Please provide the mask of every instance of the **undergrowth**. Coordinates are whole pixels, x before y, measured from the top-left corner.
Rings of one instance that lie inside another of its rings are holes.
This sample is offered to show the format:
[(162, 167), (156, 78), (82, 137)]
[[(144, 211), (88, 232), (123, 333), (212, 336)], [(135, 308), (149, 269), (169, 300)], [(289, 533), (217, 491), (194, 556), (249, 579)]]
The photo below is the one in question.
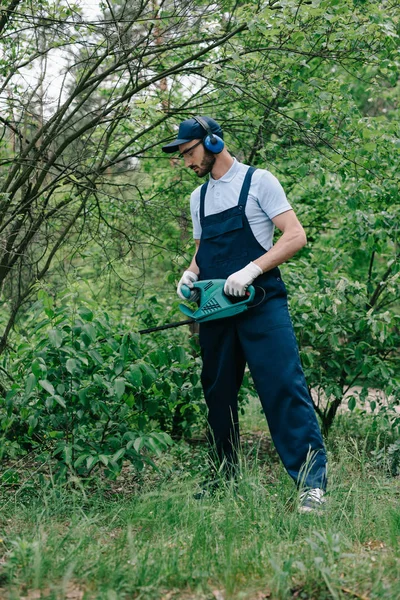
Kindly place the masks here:
[(287, 599), (392, 599), (400, 597), (400, 480), (376, 459), (381, 435), (366, 441), (356, 415), (343, 416), (347, 421), (340, 432), (340, 419), (328, 443), (330, 465), (327, 509), (322, 516), (297, 514), (297, 491), (283, 469), (271, 445), (264, 421), (256, 405), (252, 403), (244, 424), (242, 474), (237, 490), (227, 486), (213, 498), (199, 503), (192, 498), (197, 484), (205, 476), (206, 448), (202, 442), (177, 444), (157, 460), (157, 470), (146, 469), (139, 475), (127, 465), (114, 482), (99, 476), (90, 480), (71, 480), (64, 485), (56, 484), (49, 470), (35, 473), (33, 456), (30, 464), (19, 465), (26, 475), (15, 485), (2, 485), (0, 597), (14, 600), (39, 598), (60, 599), (236, 600)]

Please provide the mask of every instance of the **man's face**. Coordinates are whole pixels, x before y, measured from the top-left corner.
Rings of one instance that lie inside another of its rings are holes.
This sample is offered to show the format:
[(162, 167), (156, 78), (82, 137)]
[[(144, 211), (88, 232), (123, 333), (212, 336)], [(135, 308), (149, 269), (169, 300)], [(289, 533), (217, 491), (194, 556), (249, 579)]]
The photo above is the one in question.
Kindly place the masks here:
[(216, 158), (214, 154), (206, 150), (200, 140), (193, 140), (179, 146), (179, 151), (181, 156), (184, 160), (185, 166), (195, 171), (198, 177), (203, 177), (211, 172), (213, 166), (214, 166)]

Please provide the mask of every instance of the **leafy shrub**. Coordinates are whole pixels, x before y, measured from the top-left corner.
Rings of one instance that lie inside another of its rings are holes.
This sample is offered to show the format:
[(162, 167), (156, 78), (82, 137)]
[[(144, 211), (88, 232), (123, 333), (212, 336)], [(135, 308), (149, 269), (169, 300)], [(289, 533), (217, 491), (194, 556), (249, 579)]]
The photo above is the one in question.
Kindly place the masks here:
[(123, 461), (128, 460), (138, 469), (142, 469), (145, 461), (151, 462), (149, 454), (160, 452), (172, 443), (170, 432), (188, 433), (202, 411), (196, 401), (201, 395), (198, 372), (198, 362), (181, 346), (165, 338), (163, 346), (154, 339), (140, 340), (138, 335), (128, 331), (119, 323), (118, 331), (107, 313), (95, 314), (88, 307), (65, 296), (60, 307), (54, 308), (52, 299), (43, 291), (39, 291), (39, 302), (29, 310), (36, 322), (32, 329), (28, 322), (25, 329), (26, 340), (7, 358), (15, 381), (0, 402), (0, 426), (6, 443), (2, 451), (16, 454), (17, 450), (39, 449), (45, 459), (51, 457), (58, 461), (60, 475), (67, 472), (82, 476), (90, 474), (97, 466), (104, 465), (106, 474), (112, 478), (120, 472)]
[(386, 448), (386, 447), (373, 451), (372, 454), (374, 461), (375, 466), (384, 470), (388, 472), (392, 476), (400, 476), (400, 440), (398, 439), (391, 444)]
[[(389, 309), (400, 293), (398, 273), (386, 286), (386, 304), (372, 306), (368, 286), (338, 274), (335, 269), (336, 254), (327, 252), (324, 261), (325, 273), (321, 271), (318, 260), (311, 258), (309, 263), (298, 262), (297, 267), (288, 273), (288, 286), (296, 292), (291, 295), (291, 309), (299, 342), (302, 361), (308, 384), (317, 394), (316, 409), (321, 419), (324, 433), (328, 433), (347, 392), (352, 392), (357, 385), (360, 393), (347, 396), (347, 404), (350, 411), (370, 401), (370, 389), (382, 390), (393, 405), (399, 402), (399, 374), (400, 357), (398, 349), (400, 344), (399, 313)], [(377, 399), (370, 402), (370, 409), (385, 412), (388, 408)], [(392, 418), (393, 429), (397, 429), (400, 423), (398, 418)]]

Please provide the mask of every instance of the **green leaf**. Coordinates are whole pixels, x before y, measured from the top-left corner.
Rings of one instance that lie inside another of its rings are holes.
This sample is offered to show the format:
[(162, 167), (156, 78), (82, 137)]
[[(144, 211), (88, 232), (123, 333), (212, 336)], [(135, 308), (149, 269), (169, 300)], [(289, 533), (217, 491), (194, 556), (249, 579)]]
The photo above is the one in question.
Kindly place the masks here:
[(146, 441), (146, 447), (154, 452), (158, 455), (160, 454), (161, 450), (160, 445), (153, 437), (149, 436)]
[(25, 396), (29, 396), (34, 389), (35, 389), (37, 382), (36, 376), (32, 373), (30, 373), (27, 378), (25, 388)]
[(32, 363), (31, 368), (32, 372), (36, 377), (38, 379), (47, 373), (47, 369), (46, 365), (43, 360), (44, 359), (35, 359)]
[(63, 336), (61, 331), (56, 329), (51, 329), (48, 334), (51, 345), (57, 348), (61, 347), (63, 340)]
[(29, 429), (28, 431), (29, 435), (32, 435), (33, 431), (34, 431), (38, 424), (38, 420), (36, 416), (32, 415), (28, 418)]
[(83, 327), (82, 329), (82, 333), (86, 333), (92, 342), (96, 341), (96, 330), (94, 326), (90, 323), (86, 323)]
[(99, 455), (99, 460), (106, 466), (108, 466), (109, 462), (109, 457), (103, 454)]
[(78, 456), (79, 457), (75, 460), (74, 464), (74, 468), (76, 468), (78, 467), (87, 459), (88, 455), (89, 454), (85, 453)]
[(54, 316), (54, 311), (52, 310), (53, 306), (53, 299), (49, 296), (45, 290), (42, 289), (38, 291), (38, 299), (42, 302), (46, 315), (51, 318)]
[(356, 406), (356, 398), (353, 396), (351, 396), (348, 401), (348, 406), (349, 410), (353, 411)]
[(125, 448), (120, 448), (112, 457), (112, 461), (115, 462), (119, 460), (119, 459), (123, 457), (126, 451)]
[(114, 388), (115, 394), (118, 399), (121, 399), (124, 393), (125, 389), (125, 379), (119, 378), (117, 378), (114, 383)]
[(94, 466), (97, 463), (99, 459), (98, 456), (94, 456), (92, 455), (88, 457), (86, 461), (86, 466), (89, 471), (93, 465)]
[(149, 353), (149, 357), (151, 361), (156, 367), (160, 366), (159, 352), (158, 349), (157, 350), (153, 350), (153, 351)]
[(169, 445), (173, 445), (174, 443), (170, 435), (165, 432), (152, 432), (151, 435), (154, 438), (164, 447), (168, 446)]
[(127, 377), (128, 381), (132, 384), (134, 388), (139, 388), (142, 384), (142, 372), (139, 364), (133, 364), (131, 368), (126, 377)]
[(80, 335), (80, 339), (82, 340), (86, 347), (87, 346), (91, 346), (89, 345), (93, 342), (92, 341), (90, 337), (86, 332), (82, 331)]
[(53, 451), (52, 455), (55, 456), (59, 455), (60, 454), (64, 451), (65, 446), (65, 442), (64, 441), (60, 441), (57, 445)]
[(338, 164), (339, 163), (342, 161), (342, 157), (340, 153), (339, 153), (334, 152), (330, 154), (330, 157), (333, 162)]
[(81, 307), (78, 309), (78, 313), (82, 319), (89, 322), (93, 320), (93, 313), (89, 308), (85, 307)]
[(97, 373), (96, 372), (93, 376), (93, 380), (96, 384), (101, 386), (107, 388), (107, 382)]
[(119, 359), (116, 359), (114, 365), (114, 373), (117, 375), (121, 374), (124, 369), (124, 364), (123, 360)]
[(64, 400), (61, 396), (57, 395), (53, 395), (55, 396), (52, 396), (56, 401), (58, 404), (64, 408), (66, 408), (66, 405)]
[(39, 380), (39, 383), (43, 389), (45, 389), (47, 392), (53, 396), (55, 395), (55, 390), (53, 385), (47, 380)]
[(51, 410), (53, 408), (54, 404), (54, 397), (52, 396), (48, 396), (45, 401), (45, 405), (47, 409)]
[(18, 355), (24, 354), (25, 352), (29, 352), (30, 348), (30, 345), (27, 343), (22, 343), (18, 345), (17, 350)]
[(133, 446), (137, 453), (138, 452), (139, 452), (141, 448), (142, 448), (145, 442), (145, 438), (140, 436), (134, 442)]
[(78, 336), (81, 332), (82, 330), (82, 326), (78, 324), (77, 324), (72, 327), (72, 332), (74, 336)]
[(123, 337), (122, 342), (119, 349), (119, 353), (125, 363), (126, 359), (127, 360), (129, 353), (129, 337), (127, 333)]
[(196, 386), (199, 381), (199, 377), (197, 373), (191, 373), (189, 378), (192, 385), (195, 386)]
[(141, 352), (139, 346), (139, 339), (140, 339), (138, 335), (130, 332), (129, 336), (131, 347), (136, 357), (140, 358), (141, 354)]
[(129, 408), (132, 408), (135, 403), (135, 398), (134, 394), (131, 393), (125, 398), (125, 402)]
[(20, 477), (18, 471), (13, 470), (15, 469), (8, 468), (5, 472), (1, 474), (1, 479), (2, 483), (9, 484), (15, 484), (19, 482), (20, 481)]
[(66, 362), (66, 368), (69, 373), (72, 374), (78, 369), (78, 364), (76, 360), (71, 358), (69, 358)]
[(140, 337), (138, 334), (131, 332), (129, 335), (131, 342), (134, 346), (139, 346)]
[(66, 464), (71, 464), (72, 456), (72, 448), (70, 445), (66, 445), (64, 448), (64, 455)]
[(95, 350), (90, 350), (89, 349), (88, 354), (92, 359), (95, 362), (100, 365), (101, 365), (105, 362), (104, 361), (101, 355)]
[(88, 388), (84, 388), (78, 391), (78, 396), (81, 403), (84, 404), (86, 400), (86, 395), (88, 391)]
[(177, 346), (172, 349), (171, 354), (174, 360), (181, 364), (185, 363), (187, 360), (187, 358), (185, 350), (182, 346)]
[(368, 143), (363, 145), (364, 150), (366, 150), (368, 152), (373, 152), (376, 148), (376, 144), (372, 142), (370, 142)]
[(148, 364), (144, 362), (140, 362), (140, 368), (142, 372), (143, 378), (143, 383), (146, 388), (149, 388), (155, 380), (157, 376), (156, 371)]
[(173, 371), (172, 374), (172, 379), (175, 384), (180, 388), (181, 388), (184, 382), (184, 380), (182, 376), (179, 372), (175, 371)]

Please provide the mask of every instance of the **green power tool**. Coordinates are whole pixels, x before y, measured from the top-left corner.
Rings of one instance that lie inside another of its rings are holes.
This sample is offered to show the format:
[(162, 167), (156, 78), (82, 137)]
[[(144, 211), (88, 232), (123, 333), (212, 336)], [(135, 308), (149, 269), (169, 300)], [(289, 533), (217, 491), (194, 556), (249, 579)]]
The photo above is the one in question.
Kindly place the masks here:
[[(199, 323), (234, 316), (246, 310), (254, 298), (255, 294), (255, 290), (253, 286), (249, 286), (245, 298), (239, 297), (227, 296), (224, 292), (225, 279), (214, 279), (194, 282), (192, 288), (200, 291), (200, 300), (198, 309), (194, 311), (182, 303), (179, 307), (184, 314)], [(184, 296), (189, 299), (192, 291), (188, 286), (182, 284), (181, 291)]]
[[(235, 297), (226, 295), (224, 292), (225, 279), (201, 280), (193, 283), (193, 289), (199, 290), (200, 294), (199, 305), (196, 311), (183, 304), (178, 305), (181, 311), (191, 319), (138, 331), (142, 334), (177, 327), (195, 322), (200, 323), (218, 319), (231, 317), (241, 313), (247, 310), (249, 305), (253, 300), (255, 296), (255, 287), (249, 286), (244, 297)], [(192, 289), (185, 285), (181, 285), (181, 293), (190, 300)]]

